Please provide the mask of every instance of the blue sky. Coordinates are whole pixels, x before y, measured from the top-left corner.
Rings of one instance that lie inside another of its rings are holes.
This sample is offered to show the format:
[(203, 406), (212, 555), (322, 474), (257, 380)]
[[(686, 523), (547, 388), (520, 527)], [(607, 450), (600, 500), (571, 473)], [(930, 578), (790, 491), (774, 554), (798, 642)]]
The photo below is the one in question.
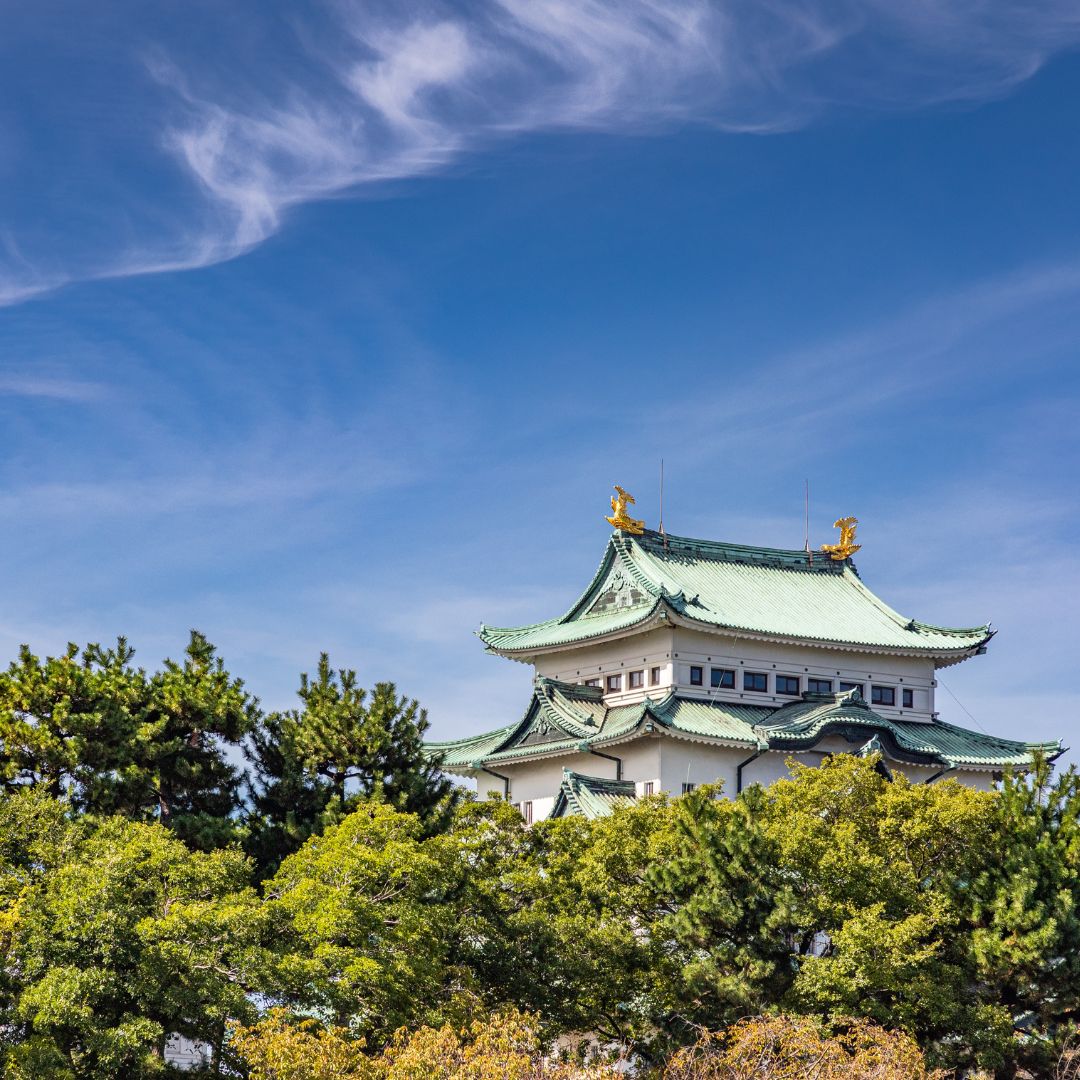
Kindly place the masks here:
[(560, 613), (592, 574), (609, 530), (602, 518), (612, 482), (637, 494), (639, 514), (655, 525), (658, 459), (667, 461), (666, 526), (675, 533), (801, 547), (803, 479), (812, 481), (812, 542), (830, 541), (835, 516), (859, 515), (863, 579), (901, 611), (936, 623), (999, 627), (988, 655), (943, 673), (942, 716), (996, 733), (1079, 743), (1080, 559), (1080, 200), (1080, 18), (1071, 2), (1027, 8), (981, 0), (902, 5), (783, 0), (761, 6), (676, 0), (479, 0), (471, 4), (164, 3), (39, 4), (5, 12), (0, 52), (0, 494), (5, 520), (0, 655), (128, 634), (148, 665), (181, 649), (189, 626), (205, 631), (268, 707), (289, 706), (298, 676), (325, 648), (369, 682), (389, 677), (428, 706), (435, 734), (446, 738), (507, 722), (525, 706), (529, 670), (484, 654), (472, 632), (480, 622), (514, 624)]

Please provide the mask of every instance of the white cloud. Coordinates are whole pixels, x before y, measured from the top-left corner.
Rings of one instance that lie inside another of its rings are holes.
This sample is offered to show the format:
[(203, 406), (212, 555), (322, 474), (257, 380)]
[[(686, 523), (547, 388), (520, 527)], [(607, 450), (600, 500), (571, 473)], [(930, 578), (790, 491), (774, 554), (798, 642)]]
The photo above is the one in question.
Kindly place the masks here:
[(38, 398), (75, 403), (97, 402), (107, 396), (109, 388), (98, 382), (61, 375), (51, 375), (40, 373), (0, 372), (0, 397)]
[(1036, 71), (1049, 56), (1080, 43), (1080, 8), (1065, 0), (1021, 7), (996, 0), (943, 0), (898, 4), (873, 1), (776, 0), (750, 5), (687, 0), (483, 0), (467, 6), (435, 2), (420, 4), (339, 4), (323, 17), (310, 14), (285, 57), (236, 63), (235, 71), (206, 66), (198, 56), (166, 55), (172, 43), (163, 40), (147, 65), (156, 82), (170, 91), (176, 109), (151, 119), (170, 155), (201, 193), (201, 202), (180, 201), (169, 227), (130, 242), (123, 252), (97, 252), (95, 265), (47, 273), (7, 251), (8, 270), (0, 278), (0, 304), (17, 302), (76, 277), (103, 278), (199, 267), (241, 255), (279, 230), (291, 206), (352, 193), (383, 181), (427, 175), (511, 133), (551, 130), (650, 131), (681, 123), (703, 123), (728, 131), (779, 132), (802, 126), (834, 104), (870, 108), (913, 108), (946, 101), (975, 101), (1003, 93)]

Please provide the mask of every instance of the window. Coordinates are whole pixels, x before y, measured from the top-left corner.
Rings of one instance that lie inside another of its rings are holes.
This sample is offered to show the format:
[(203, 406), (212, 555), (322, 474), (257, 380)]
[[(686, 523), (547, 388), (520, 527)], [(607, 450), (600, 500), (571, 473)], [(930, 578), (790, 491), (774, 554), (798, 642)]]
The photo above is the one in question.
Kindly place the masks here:
[(703, 686), (703, 668), (700, 666), (690, 666), (690, 684), (694, 686)]
[(599, 688), (601, 685), (601, 678), (592, 678), (586, 680), (584, 685), (587, 687), (592, 687)]
[(776, 692), (778, 695), (793, 696), (798, 696), (800, 693), (800, 681), (798, 677), (783, 675), (776, 675)]
[(832, 694), (832, 680), (828, 679), (812, 678), (807, 678), (807, 691), (811, 693), (824, 694)]
[(860, 696), (864, 696), (864, 689), (863, 684), (852, 682), (841, 681), (839, 684), (839, 688), (841, 692), (849, 692), (854, 690), (859, 692)]
[(645, 797), (654, 795), (654, 781), (648, 781), (643, 783), (643, 794)]
[(657, 666), (650, 669), (650, 685), (653, 686), (659, 685), (661, 677), (661, 668)]
[(872, 685), (871, 690), (871, 703), (876, 705), (895, 706), (895, 688), (891, 687)]
[(712, 668), (710, 674), (711, 686), (714, 688), (735, 689), (735, 671), (727, 669)]
[(768, 677), (766, 673), (759, 673), (746, 671), (744, 674), (743, 685), (745, 690), (759, 692), (767, 692), (768, 684)]
[(682, 794), (688, 794), (694, 791), (696, 784), (691, 782), (684, 782), (681, 787), (682, 789)]
[(526, 801), (521, 804), (521, 810), (525, 823), (529, 825), (533, 824), (533, 805), (532, 801)]
[(606, 683), (608, 693), (609, 692), (616, 692), (621, 690), (622, 686), (622, 678), (621, 674), (608, 675)]
[(913, 690), (909, 689), (902, 689), (902, 707), (907, 709), (914, 708)]
[(629, 673), (629, 689), (638, 689), (644, 686), (644, 670), (636, 670)]

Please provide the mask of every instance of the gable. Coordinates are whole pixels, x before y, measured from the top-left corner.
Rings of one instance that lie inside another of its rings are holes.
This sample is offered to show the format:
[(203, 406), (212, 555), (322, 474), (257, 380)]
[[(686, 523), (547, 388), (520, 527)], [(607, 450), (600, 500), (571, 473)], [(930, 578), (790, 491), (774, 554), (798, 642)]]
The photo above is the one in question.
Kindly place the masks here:
[(601, 587), (595, 600), (585, 613), (584, 617), (603, 615), (651, 603), (652, 599), (642, 588), (631, 580), (621, 567), (615, 567)]

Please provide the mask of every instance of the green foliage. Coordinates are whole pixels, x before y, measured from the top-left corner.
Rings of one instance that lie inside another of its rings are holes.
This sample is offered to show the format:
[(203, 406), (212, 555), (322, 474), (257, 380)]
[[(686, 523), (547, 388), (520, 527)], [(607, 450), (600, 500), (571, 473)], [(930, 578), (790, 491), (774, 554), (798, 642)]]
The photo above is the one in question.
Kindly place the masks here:
[(534, 955), (530, 981), (517, 1001), (545, 1016), (553, 1031), (592, 1031), (603, 1038), (643, 1051), (655, 1041), (657, 1023), (663, 1020), (680, 967), (658, 928), (665, 912), (651, 879), (651, 868), (669, 859), (673, 841), (668, 804), (658, 797), (596, 821), (568, 818), (535, 826), (531, 832), (535, 847), (514, 886), (527, 901), (510, 922), (514, 938), (532, 943)]
[(41, 661), (24, 646), (19, 657), (0, 678), (0, 775), (8, 788), (39, 785), (55, 797), (67, 796), (76, 810), (94, 813), (121, 813), (136, 820), (160, 822), (197, 847), (207, 849), (225, 843), (236, 834), (231, 816), (239, 809), (240, 776), (224, 755), (227, 747), (238, 746), (257, 713), (256, 703), (244, 692), (242, 682), (231, 677), (206, 637), (193, 630), (182, 662), (166, 661), (163, 670), (150, 675), (132, 664), (134, 652), (121, 637), (113, 650), (90, 644), (81, 652), (71, 644), (63, 656)]
[[(425, 712), (386, 682), (365, 691), (351, 670), (334, 671), (324, 654), (314, 678), (302, 678), (299, 709), (265, 716), (201, 634), (193, 634), (184, 658), (146, 673), (122, 638), (112, 650), (93, 645), (42, 661), (24, 648), (0, 680), (0, 1074), (10, 1079), (162, 1076), (164, 1039), (178, 1033), (212, 1046), (218, 1074), (229, 1066), (228, 1024), (251, 1024), (237, 1038), (253, 1054), (275, 1041), (298, 1071), (288, 1074), (266, 1057), (255, 1075), (312, 1076), (305, 1054), (327, 1054), (328, 1068), (388, 1077), (443, 1055), (465, 1077), (473, 1047), (519, 1046), (487, 1018), (526, 1009), (531, 1040), (588, 1032), (627, 1049), (655, 1071), (704, 1029), (724, 1031), (750, 1013), (802, 1015), (786, 1028), (759, 1028), (764, 1041), (854, 1030), (849, 1018), (907, 1033), (888, 1045), (909, 1052), (912, 1037), (935, 1065), (1047, 1076), (1080, 1018), (1080, 777), (1039, 764), (1029, 777), (1007, 777), (1001, 793), (980, 793), (953, 782), (918, 784), (883, 777), (874, 761), (841, 755), (728, 801), (709, 787), (675, 800), (651, 797), (593, 822), (575, 817), (528, 827), (506, 802), (465, 800), (424, 754)], [(228, 753), (244, 742), (254, 772), (251, 810), (241, 824), (239, 779)], [(530, 1050), (516, 1061), (542, 1076)], [(499, 1056), (475, 1058), (477, 1077)], [(307, 1015), (336, 1027), (296, 1026)], [(259, 1024), (272, 1004), (285, 1010)]]
[(999, 1017), (981, 1008), (970, 992), (972, 973), (963, 945), (962, 914), (956, 903), (957, 883), (971, 880), (993, 837), (992, 817), (995, 797), (951, 782), (916, 786), (900, 775), (889, 781), (859, 758), (837, 756), (818, 768), (796, 767), (792, 779), (779, 781), (768, 790), (766, 821), (791, 887), (791, 932), (799, 967), (787, 1003), (830, 1016), (859, 1015), (912, 1032), (925, 1045), (947, 1046), (952, 1059), (997, 1059), (1006, 1030)]
[(53, 796), (68, 795), (80, 809), (92, 810), (112, 799), (118, 771), (129, 757), (146, 699), (146, 674), (131, 667), (133, 652), (122, 637), (112, 650), (91, 643), (81, 654), (78, 646), (70, 643), (63, 655), (42, 661), (23, 645), (18, 657), (0, 677), (0, 777), (7, 787), (40, 786)]
[(1003, 1011), (1009, 1024), (1025, 1031), (1026, 1037), (1013, 1043), (1011, 1059), (1022, 1061), (1037, 1072), (1047, 1071), (1080, 1021), (1080, 776), (1071, 770), (1054, 778), (1047, 762), (1039, 760), (1029, 777), (1007, 776), (1001, 793), (992, 803), (993, 834), (990, 847), (974, 860), (969, 879), (958, 881), (957, 902), (965, 912), (968, 928), (965, 938), (977, 977), (977, 994), (985, 1009)]
[[(15, 1078), (136, 1078), (162, 1075), (165, 1037), (174, 1032), (221, 1047), (228, 1017), (254, 1017), (254, 1005), (246, 992), (261, 961), (260, 939), (266, 915), (247, 883), (250, 870), (244, 857), (235, 851), (193, 852), (161, 827), (112, 818), (99, 825), (64, 822), (61, 807), (32, 791), (5, 797), (0, 805), (0, 891), (5, 929), (3, 1004), (3, 1075)], [(10, 840), (36, 823), (40, 833), (29, 850)]]
[(315, 679), (303, 673), (298, 693), (303, 708), (268, 716), (250, 744), (248, 755), (259, 776), (253, 792), (254, 816), (249, 850), (257, 857), (262, 872), (270, 872), (306, 838), (343, 817), (364, 800), (374, 798), (421, 818), (427, 831), (436, 831), (447, 826), (461, 792), (423, 752), (423, 737), (429, 727), (426, 714), (416, 701), (398, 695), (393, 683), (378, 683), (370, 694), (359, 686), (355, 670), (334, 670), (326, 653), (321, 654)]
[(655, 876), (670, 912), (664, 923), (682, 952), (680, 1017), (691, 1024), (715, 1028), (781, 1000), (794, 975), (790, 944), (791, 898), (775, 839), (763, 825), (765, 798), (760, 788), (752, 788), (733, 801), (720, 800), (718, 789), (705, 787), (680, 800), (674, 805), (674, 824), (677, 842), (672, 858), (656, 868)]

